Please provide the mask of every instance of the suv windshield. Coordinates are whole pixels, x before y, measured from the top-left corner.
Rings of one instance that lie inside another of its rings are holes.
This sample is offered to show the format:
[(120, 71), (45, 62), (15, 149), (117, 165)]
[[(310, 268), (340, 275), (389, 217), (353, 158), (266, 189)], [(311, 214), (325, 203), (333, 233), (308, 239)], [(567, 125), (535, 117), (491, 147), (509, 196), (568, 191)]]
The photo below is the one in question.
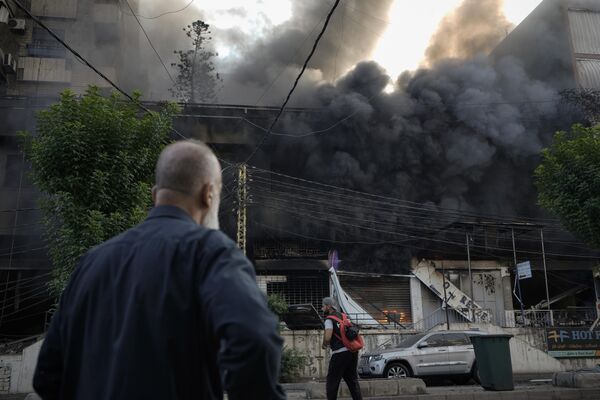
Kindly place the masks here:
[(427, 334), (425, 333), (420, 333), (422, 334), (417, 334), (413, 336), (409, 337), (401, 342), (400, 343), (397, 347), (402, 348), (407, 348), (412, 346), (420, 340)]

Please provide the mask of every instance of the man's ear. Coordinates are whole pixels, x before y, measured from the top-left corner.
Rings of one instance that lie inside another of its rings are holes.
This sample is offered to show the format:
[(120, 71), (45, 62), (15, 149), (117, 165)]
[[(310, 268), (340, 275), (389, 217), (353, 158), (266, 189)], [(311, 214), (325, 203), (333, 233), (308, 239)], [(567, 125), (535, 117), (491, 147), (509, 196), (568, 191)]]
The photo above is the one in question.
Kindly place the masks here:
[(152, 202), (155, 206), (156, 205), (156, 201), (158, 189), (158, 188), (156, 185), (152, 187), (151, 192), (152, 198)]
[(204, 185), (200, 193), (201, 199), (200, 198), (200, 203), (203, 208), (210, 209), (213, 203), (214, 199), (214, 185), (210, 183)]

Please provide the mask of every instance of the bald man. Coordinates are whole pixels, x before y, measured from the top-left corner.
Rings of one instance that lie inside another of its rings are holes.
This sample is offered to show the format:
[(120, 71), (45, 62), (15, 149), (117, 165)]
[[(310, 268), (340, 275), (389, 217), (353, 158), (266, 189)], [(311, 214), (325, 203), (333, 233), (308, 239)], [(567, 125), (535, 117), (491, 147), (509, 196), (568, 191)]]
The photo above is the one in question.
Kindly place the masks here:
[(167, 146), (161, 154), (155, 170), (156, 184), (151, 192), (155, 206), (143, 223), (96, 247), (83, 256), (62, 296), (41, 350), (34, 378), (34, 388), (43, 399), (117, 400), (152, 399), (221, 399), (225, 389), (230, 399), (282, 399), (286, 397), (278, 382), (282, 341), (277, 332), (277, 320), (268, 308), (264, 297), (257, 287), (252, 265), (234, 243), (218, 230), (218, 210), (221, 187), (221, 170), (217, 159), (207, 146), (198, 141), (183, 141)]

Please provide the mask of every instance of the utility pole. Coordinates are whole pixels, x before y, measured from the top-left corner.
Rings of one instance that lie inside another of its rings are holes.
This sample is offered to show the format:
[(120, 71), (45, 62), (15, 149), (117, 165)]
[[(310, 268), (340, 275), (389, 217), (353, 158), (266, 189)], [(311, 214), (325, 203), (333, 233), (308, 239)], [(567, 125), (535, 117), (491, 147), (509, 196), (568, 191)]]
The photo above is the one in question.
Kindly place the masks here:
[(543, 228), (540, 228), (540, 237), (542, 250), (542, 254), (544, 271), (545, 284), (547, 303), (547, 308), (550, 322), (551, 326), (554, 326), (553, 314), (551, 310), (549, 292), (549, 291), (546, 260), (545, 247), (544, 241)]
[(244, 254), (246, 254), (246, 241), (247, 213), (246, 209), (247, 195), (247, 168), (246, 164), (240, 164), (238, 172), (238, 185), (237, 198), (238, 202), (237, 215), (237, 244)]
[[(473, 303), (475, 301), (473, 289), (473, 285), (472, 272), (471, 266), (470, 247), (470, 236), (468, 232), (466, 232), (466, 245), (467, 249), (468, 265), (468, 271), (469, 281), (470, 291), (469, 295), (471, 299)], [(474, 321), (474, 315), (473, 311), (472, 304), (468, 307), (470, 307), (469, 311), (469, 315), (471, 316), (472, 321)]]

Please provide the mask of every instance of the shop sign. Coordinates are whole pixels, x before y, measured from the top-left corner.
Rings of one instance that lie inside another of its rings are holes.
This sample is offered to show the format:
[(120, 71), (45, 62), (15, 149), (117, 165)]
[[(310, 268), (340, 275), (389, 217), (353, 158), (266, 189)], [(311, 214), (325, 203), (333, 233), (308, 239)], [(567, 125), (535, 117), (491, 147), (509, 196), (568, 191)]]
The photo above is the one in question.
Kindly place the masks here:
[(600, 357), (600, 330), (589, 331), (589, 328), (581, 327), (577, 328), (546, 328), (548, 351), (549, 355), (557, 358), (566, 357)]

